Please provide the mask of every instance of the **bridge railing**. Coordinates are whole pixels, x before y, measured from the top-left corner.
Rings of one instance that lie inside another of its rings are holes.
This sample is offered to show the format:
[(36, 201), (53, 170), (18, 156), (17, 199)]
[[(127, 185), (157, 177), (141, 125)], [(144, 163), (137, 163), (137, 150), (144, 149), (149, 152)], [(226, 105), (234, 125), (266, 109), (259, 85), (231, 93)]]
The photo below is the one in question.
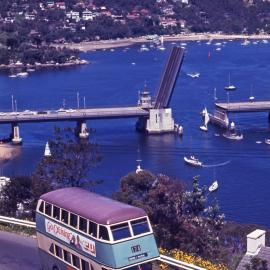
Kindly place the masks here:
[(9, 217), (4, 216), (0, 216), (0, 223), (4, 223), (16, 225), (32, 228), (36, 228), (36, 223), (34, 222), (29, 221), (25, 220), (22, 220)]
[(161, 254), (159, 259), (160, 261), (165, 263), (171, 265), (178, 267), (181, 269), (190, 270), (207, 270), (204, 268), (202, 268), (195, 265), (191, 264), (178, 260), (175, 259), (168, 256), (162, 255)]

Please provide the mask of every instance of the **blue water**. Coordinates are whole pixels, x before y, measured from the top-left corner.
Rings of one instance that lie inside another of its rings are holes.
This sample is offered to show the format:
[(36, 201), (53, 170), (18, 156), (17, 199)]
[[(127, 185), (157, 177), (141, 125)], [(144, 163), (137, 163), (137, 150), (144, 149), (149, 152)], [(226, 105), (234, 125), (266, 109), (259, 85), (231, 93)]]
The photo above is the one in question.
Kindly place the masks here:
[[(157, 136), (148, 136), (135, 132), (135, 119), (89, 121), (87, 125), (97, 129), (94, 140), (99, 144), (103, 159), (99, 166), (90, 173), (89, 178), (104, 180), (104, 184), (96, 189), (100, 193), (109, 194), (118, 188), (120, 177), (135, 169), (138, 148), (140, 148), (143, 161), (142, 167), (157, 173), (163, 173), (184, 180), (190, 185), (193, 176), (200, 175), (201, 183), (207, 185), (211, 184), (215, 175), (219, 182), (220, 187), (217, 194), (222, 210), (228, 219), (240, 222), (261, 224), (270, 226), (270, 178), (268, 174), (270, 170), (270, 146), (255, 143), (255, 141), (270, 138), (267, 113), (245, 114), (230, 115), (244, 135), (243, 141), (231, 141), (213, 134), (223, 134), (217, 127), (210, 127), (209, 133), (204, 133), (198, 128), (201, 123), (200, 111), (206, 106), (210, 112), (213, 108), (215, 86), (219, 100), (227, 101), (227, 96), (224, 87), (228, 82), (228, 74), (231, 73), (231, 81), (239, 88), (234, 92), (230, 93), (229, 100), (247, 100), (250, 95), (251, 84), (253, 87), (253, 94), (257, 100), (270, 99), (269, 81), (270, 77), (270, 44), (262, 44), (243, 46), (238, 42), (229, 42), (223, 46), (220, 52), (215, 51), (216, 46), (193, 42), (189, 42), (181, 73), (171, 101), (175, 120), (184, 127), (184, 135), (182, 139), (172, 134)], [(154, 95), (159, 83), (159, 79), (168, 55), (171, 44), (167, 42), (165, 51), (152, 50), (142, 53), (138, 51), (139, 46), (135, 46), (126, 51), (120, 48), (113, 51), (100, 51), (83, 54), (82, 57), (90, 61), (90, 65), (65, 70), (37, 72), (25, 79), (9, 78), (4, 75), (0, 75), (0, 111), (11, 110), (11, 94), (17, 99), (18, 110), (60, 108), (65, 98), (67, 108), (76, 107), (76, 93), (79, 92), (81, 98), (86, 97), (86, 107), (105, 106), (136, 105), (139, 90), (141, 90), (146, 82), (150, 92)], [(24, 141), (20, 156), (5, 165), (3, 172), (7, 175), (30, 174), (43, 154), (45, 143), (52, 134), (54, 123), (43, 123), (41, 124), (20, 124), (20, 131)], [(183, 163), (183, 156), (190, 153), (191, 149), (206, 164), (215, 164), (230, 161), (228, 165), (212, 168), (192, 168)], [(0, 127), (0, 136), (7, 136), (11, 130), (7, 124)], [(185, 74), (195, 71), (200, 72), (201, 76), (197, 79), (190, 78)], [(61, 123), (62, 126), (75, 125), (75, 123)], [(210, 51), (211, 57), (207, 58)]]

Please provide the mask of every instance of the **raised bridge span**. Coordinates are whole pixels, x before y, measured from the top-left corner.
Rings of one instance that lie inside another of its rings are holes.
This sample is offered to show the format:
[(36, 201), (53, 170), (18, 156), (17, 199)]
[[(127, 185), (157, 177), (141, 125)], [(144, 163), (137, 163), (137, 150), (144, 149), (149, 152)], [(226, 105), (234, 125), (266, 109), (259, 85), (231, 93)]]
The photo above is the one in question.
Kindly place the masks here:
[(80, 138), (87, 138), (89, 135), (86, 124), (86, 120), (97, 119), (130, 118), (137, 118), (139, 119), (136, 126), (138, 130), (144, 130), (148, 133), (156, 133), (173, 132), (176, 126), (172, 115), (172, 111), (169, 105), (179, 74), (184, 57), (184, 50), (180, 47), (174, 46), (171, 51), (164, 70), (162, 74), (160, 84), (157, 90), (156, 99), (152, 102), (149, 92), (145, 91), (142, 92), (137, 106), (133, 106), (129, 107), (125, 106), (116, 108), (92, 108), (61, 110), (53, 110), (37, 111), (35, 112), (27, 110), (22, 112), (18, 112), (0, 113), (0, 124), (12, 124), (12, 131), (11, 138), (13, 143), (18, 144), (22, 142), (19, 132), (19, 123), (51, 122), (58, 121), (77, 121), (77, 131)]

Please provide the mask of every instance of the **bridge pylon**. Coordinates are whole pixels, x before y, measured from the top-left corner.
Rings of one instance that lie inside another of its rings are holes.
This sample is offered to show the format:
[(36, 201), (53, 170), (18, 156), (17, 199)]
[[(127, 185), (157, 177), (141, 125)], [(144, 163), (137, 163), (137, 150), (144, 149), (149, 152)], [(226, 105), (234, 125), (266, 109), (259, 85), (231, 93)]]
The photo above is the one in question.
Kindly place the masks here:
[(22, 142), (22, 138), (20, 136), (18, 123), (12, 123), (12, 143), (15, 144), (21, 144)]
[(86, 121), (83, 121), (81, 120), (77, 122), (77, 131), (78, 137), (82, 139), (86, 139), (89, 138), (89, 133), (87, 127)]

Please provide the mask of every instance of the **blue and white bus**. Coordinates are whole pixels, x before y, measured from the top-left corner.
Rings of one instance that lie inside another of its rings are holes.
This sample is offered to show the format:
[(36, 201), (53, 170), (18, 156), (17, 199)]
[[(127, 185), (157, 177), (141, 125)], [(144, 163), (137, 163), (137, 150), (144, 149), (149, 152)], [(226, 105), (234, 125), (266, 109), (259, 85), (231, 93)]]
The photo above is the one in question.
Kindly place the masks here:
[(112, 270), (116, 269), (139, 270), (149, 270), (152, 266), (151, 262), (159, 258), (159, 253), (148, 217), (144, 210), (90, 192), (79, 188), (64, 188), (47, 193), (41, 196), (38, 202), (36, 214), (36, 227), (38, 244), (43, 270)]

